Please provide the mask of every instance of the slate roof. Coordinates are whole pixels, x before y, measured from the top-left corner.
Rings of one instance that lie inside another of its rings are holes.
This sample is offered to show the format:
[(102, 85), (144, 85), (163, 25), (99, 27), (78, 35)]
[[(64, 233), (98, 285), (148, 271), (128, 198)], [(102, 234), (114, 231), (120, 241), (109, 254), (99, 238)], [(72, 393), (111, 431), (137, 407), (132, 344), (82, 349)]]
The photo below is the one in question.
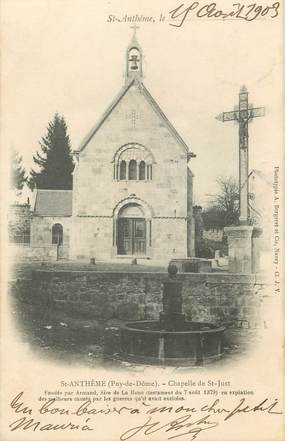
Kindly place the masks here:
[(152, 107), (164, 122), (172, 134), (181, 145), (189, 156), (192, 156), (187, 145), (170, 122), (166, 116), (145, 86), (142, 82), (136, 79), (134, 79), (123, 87), (120, 92), (117, 96), (113, 101), (109, 107), (104, 113), (101, 118), (84, 138), (76, 152), (78, 153), (82, 151), (90, 141), (102, 125), (106, 119), (112, 112), (118, 104), (128, 91), (133, 85), (137, 85)]
[(34, 215), (43, 216), (60, 216), (58, 217), (71, 216), (72, 214), (72, 190), (49, 190), (37, 189), (36, 194), (34, 208)]

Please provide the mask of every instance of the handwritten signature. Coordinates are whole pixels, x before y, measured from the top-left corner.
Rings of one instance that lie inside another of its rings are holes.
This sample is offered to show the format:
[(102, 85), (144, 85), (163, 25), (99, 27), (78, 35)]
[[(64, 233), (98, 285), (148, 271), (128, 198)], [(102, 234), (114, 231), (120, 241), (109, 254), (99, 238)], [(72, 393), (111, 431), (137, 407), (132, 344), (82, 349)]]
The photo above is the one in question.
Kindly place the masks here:
[[(10, 431), (22, 430), (41, 431), (94, 431), (92, 419), (99, 415), (108, 415), (112, 413), (119, 415), (125, 414), (132, 415), (147, 416), (143, 423), (127, 429), (120, 436), (120, 441), (126, 441), (138, 435), (143, 435), (147, 436), (160, 431), (164, 431), (167, 435), (169, 440), (188, 435), (188, 440), (195, 440), (200, 433), (206, 430), (213, 429), (220, 425), (220, 421), (227, 421), (239, 414), (245, 414), (259, 412), (271, 415), (280, 415), (284, 413), (279, 408), (279, 403), (278, 398), (271, 402), (267, 397), (254, 406), (247, 404), (245, 398), (240, 399), (233, 408), (225, 408), (219, 399), (199, 407), (185, 407), (183, 404), (177, 407), (167, 406), (153, 407), (153, 405), (143, 402), (140, 407), (113, 407), (97, 408), (93, 407), (91, 401), (87, 400), (75, 409), (63, 408), (58, 407), (54, 398), (48, 400), (42, 405), (36, 409), (28, 405), (24, 401), (24, 393), (22, 391), (14, 397), (10, 403), (10, 407), (17, 416), (9, 425)], [(56, 424), (51, 421), (48, 422), (40, 420), (42, 415), (52, 418), (53, 415), (61, 415), (65, 420), (59, 424)], [(157, 418), (158, 415), (169, 415), (171, 419), (161, 421), (161, 417)], [(37, 417), (33, 416), (37, 413)]]
[(190, 413), (190, 415), (185, 415), (176, 419), (161, 425), (160, 421), (152, 422), (152, 417), (148, 418), (148, 419), (143, 425), (139, 426), (129, 429), (120, 436), (120, 441), (125, 441), (131, 438), (139, 433), (143, 433), (145, 435), (150, 435), (163, 429), (167, 433), (171, 431), (175, 432), (180, 431), (183, 429), (187, 429), (187, 430), (171, 436), (166, 439), (173, 439), (178, 437), (187, 435), (192, 434), (192, 441), (197, 437), (199, 433), (205, 430), (213, 428), (218, 426), (218, 422), (211, 422), (209, 419), (211, 415), (207, 415), (201, 418), (195, 419), (193, 421), (193, 417)]
[(270, 5), (263, 6), (256, 3), (252, 3), (248, 5), (240, 3), (233, 3), (231, 9), (225, 11), (218, 8), (217, 3), (213, 2), (205, 5), (201, 5), (200, 2), (195, 1), (186, 8), (183, 2), (176, 8), (169, 12), (171, 20), (170, 25), (176, 27), (182, 27), (182, 26), (187, 18), (206, 19), (241, 19), (247, 21), (252, 21), (258, 18), (276, 18), (279, 14), (280, 2), (275, 2)]
[[(238, 413), (262, 412), (279, 415), (283, 413), (282, 411), (273, 410), (279, 402), (276, 398), (273, 403), (268, 404), (268, 400), (267, 398), (260, 402), (259, 404), (252, 407), (245, 405), (245, 400), (244, 398), (239, 401), (236, 407), (231, 410), (220, 406), (220, 400), (216, 399), (211, 405), (204, 405), (199, 410), (201, 412), (207, 412), (209, 413), (205, 416), (196, 420), (192, 421), (192, 414), (188, 414), (160, 426), (160, 421), (153, 422), (151, 417), (142, 425), (129, 429), (121, 435), (120, 440), (125, 441), (142, 432), (146, 436), (164, 429), (165, 432), (176, 431), (180, 431), (179, 434), (175, 434), (167, 438), (168, 440), (191, 434), (192, 436), (191, 440), (195, 440), (198, 435), (203, 431), (217, 427), (220, 423), (209, 420), (213, 414), (226, 414), (223, 419), (225, 422)], [(191, 412), (195, 413), (198, 409), (192, 408)], [(182, 429), (186, 429), (191, 429), (181, 432)], [(147, 413), (153, 413), (153, 411), (148, 411)]]

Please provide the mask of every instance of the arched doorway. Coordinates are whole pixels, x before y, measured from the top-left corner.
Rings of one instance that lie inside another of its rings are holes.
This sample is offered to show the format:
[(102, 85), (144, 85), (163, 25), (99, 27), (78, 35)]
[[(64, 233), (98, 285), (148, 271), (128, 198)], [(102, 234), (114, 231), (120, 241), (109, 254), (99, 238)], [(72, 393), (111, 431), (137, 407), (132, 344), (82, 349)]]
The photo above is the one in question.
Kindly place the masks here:
[(140, 205), (134, 203), (130, 203), (119, 210), (117, 232), (118, 255), (146, 255), (146, 222), (145, 215), (143, 209)]

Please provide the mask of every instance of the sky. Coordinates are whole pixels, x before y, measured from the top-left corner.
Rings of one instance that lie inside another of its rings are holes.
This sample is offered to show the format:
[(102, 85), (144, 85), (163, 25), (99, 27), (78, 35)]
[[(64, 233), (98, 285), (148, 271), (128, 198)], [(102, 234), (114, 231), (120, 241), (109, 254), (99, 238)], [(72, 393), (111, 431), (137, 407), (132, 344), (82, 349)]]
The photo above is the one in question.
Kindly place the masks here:
[[(249, 22), (242, 20), (221, 20), (188, 18), (180, 29), (170, 25), (169, 12), (181, 4), (175, 0), (154, 1), (122, 0), (105, 1), (83, 0), (2, 0), (2, 60), (1, 79), (2, 99), (1, 144), (6, 148), (14, 147), (22, 155), (25, 167), (29, 170), (33, 165), (32, 156), (39, 148), (39, 141), (46, 132), (47, 125), (56, 111), (65, 116), (73, 149), (77, 149), (82, 139), (109, 105), (124, 83), (125, 53), (133, 32), (130, 22), (108, 22), (109, 13), (121, 19), (125, 14), (153, 16), (156, 22), (140, 23), (137, 35), (143, 51), (144, 83), (164, 112), (190, 148), (198, 156), (191, 160), (190, 167), (194, 174), (194, 203), (206, 205), (210, 194), (215, 194), (218, 190), (216, 181), (219, 176), (238, 176), (238, 126), (231, 122), (223, 123), (214, 119), (220, 112), (231, 110), (238, 104), (239, 88), (245, 83), (249, 91), (249, 102), (257, 106), (266, 106), (266, 117), (256, 119), (250, 125), (249, 169), (259, 169), (270, 175), (274, 166), (280, 159), (282, 116), (280, 89), (281, 75), (281, 16), (274, 19), (266, 18)], [(228, 9), (229, 1), (220, 0), (219, 5)], [(159, 22), (160, 13), (165, 16), (165, 21)]]

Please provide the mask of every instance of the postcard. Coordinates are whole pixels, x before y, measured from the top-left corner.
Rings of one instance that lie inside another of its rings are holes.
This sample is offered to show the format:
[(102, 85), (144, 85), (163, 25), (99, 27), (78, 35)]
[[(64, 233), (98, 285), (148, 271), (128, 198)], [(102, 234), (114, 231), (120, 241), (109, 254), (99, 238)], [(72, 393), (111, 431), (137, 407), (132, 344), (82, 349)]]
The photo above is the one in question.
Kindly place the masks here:
[(166, 441), (284, 441), (284, 221), (284, 127), (282, 2), (181, 1), (9, 0), (1, 0), (1, 62), (1, 282), (1, 441)]

